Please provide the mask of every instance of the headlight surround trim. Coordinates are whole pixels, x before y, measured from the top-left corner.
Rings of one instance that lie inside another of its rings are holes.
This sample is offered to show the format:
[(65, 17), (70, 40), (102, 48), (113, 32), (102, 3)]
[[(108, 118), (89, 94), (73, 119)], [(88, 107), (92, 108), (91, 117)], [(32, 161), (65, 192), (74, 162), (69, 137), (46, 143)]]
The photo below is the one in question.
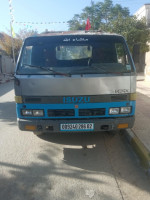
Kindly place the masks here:
[(118, 115), (119, 113), (120, 108), (118, 107), (114, 107), (116, 108), (109, 108), (109, 115)]
[(33, 109), (22, 109), (21, 112), (22, 116), (32, 116), (33, 115), (32, 110)]
[(43, 117), (44, 115), (44, 110), (42, 109), (22, 109), (21, 111), (21, 115), (27, 117)]
[(34, 108), (33, 112), (33, 116), (36, 117), (40, 117), (44, 116), (44, 110), (40, 109), (36, 109), (36, 111)]
[(121, 107), (120, 110), (120, 114), (130, 114), (131, 112), (131, 106), (126, 106), (128, 107)]
[(123, 107), (113, 107), (109, 108), (109, 115), (113, 115), (126, 114), (130, 114), (132, 111), (132, 106), (125, 106)]

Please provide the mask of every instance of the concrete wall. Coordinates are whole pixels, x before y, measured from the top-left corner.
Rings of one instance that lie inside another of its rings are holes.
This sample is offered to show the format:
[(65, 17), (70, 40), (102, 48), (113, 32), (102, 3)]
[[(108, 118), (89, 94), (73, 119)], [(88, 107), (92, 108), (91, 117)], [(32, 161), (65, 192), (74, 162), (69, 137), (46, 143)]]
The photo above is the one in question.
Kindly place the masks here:
[(141, 53), (138, 55), (139, 61), (138, 62), (134, 62), (136, 67), (136, 71), (139, 72), (144, 72), (145, 70), (145, 65), (146, 65), (145, 61), (146, 63), (145, 58), (145, 53)]
[(146, 8), (144, 4), (140, 9), (137, 10), (135, 14), (138, 20), (139, 18), (139, 21), (142, 17), (146, 17)]
[(145, 68), (145, 76), (147, 80), (149, 79), (150, 81), (150, 51), (146, 53), (145, 58), (146, 65)]
[[(147, 78), (145, 79), (150, 79), (150, 51), (146, 53), (145, 52), (145, 56), (141, 55), (143, 56), (140, 55), (140, 60), (139, 64), (138, 62), (136, 66), (138, 70), (136, 71), (141, 72), (143, 71), (142, 69), (144, 69), (145, 77)], [(146, 4), (144, 5), (140, 8), (140, 9), (136, 11), (135, 15), (139, 20), (143, 18), (144, 16), (146, 19), (146, 23), (148, 28), (150, 28), (150, 4)], [(150, 47), (150, 42), (149, 45)], [(144, 59), (146, 60), (143, 60)]]
[(9, 57), (4, 55), (0, 55), (0, 73), (7, 74), (13, 74), (15, 70), (15, 66), (12, 59)]

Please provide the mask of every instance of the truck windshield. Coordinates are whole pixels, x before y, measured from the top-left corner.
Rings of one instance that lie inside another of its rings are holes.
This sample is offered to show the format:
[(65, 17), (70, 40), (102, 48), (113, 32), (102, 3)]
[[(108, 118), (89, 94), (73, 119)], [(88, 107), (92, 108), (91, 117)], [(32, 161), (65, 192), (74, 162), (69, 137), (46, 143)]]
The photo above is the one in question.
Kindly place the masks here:
[[(17, 70), (17, 74), (62, 74), (93, 74), (116, 73), (128, 73), (134, 70), (133, 68), (131, 59), (124, 41), (121, 39), (108, 38), (102, 39), (96, 41), (91, 39), (86, 39), (82, 37), (74, 39), (72, 38), (64, 38), (63, 36), (61, 40), (59, 35), (59, 39), (51, 37), (44, 37), (31, 38), (27, 39), (24, 44), (20, 60), (18, 64)], [(43, 69), (47, 68), (48, 70)]]

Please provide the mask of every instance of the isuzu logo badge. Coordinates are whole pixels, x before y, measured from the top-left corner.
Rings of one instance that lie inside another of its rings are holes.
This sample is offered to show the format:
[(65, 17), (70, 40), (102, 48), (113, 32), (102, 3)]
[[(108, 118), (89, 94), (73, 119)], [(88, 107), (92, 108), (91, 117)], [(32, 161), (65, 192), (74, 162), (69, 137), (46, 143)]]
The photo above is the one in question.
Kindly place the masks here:
[(78, 97), (63, 97), (63, 103), (68, 104), (72, 104), (85, 103), (89, 103), (90, 101), (90, 97), (84, 96), (85, 97), (80, 96)]

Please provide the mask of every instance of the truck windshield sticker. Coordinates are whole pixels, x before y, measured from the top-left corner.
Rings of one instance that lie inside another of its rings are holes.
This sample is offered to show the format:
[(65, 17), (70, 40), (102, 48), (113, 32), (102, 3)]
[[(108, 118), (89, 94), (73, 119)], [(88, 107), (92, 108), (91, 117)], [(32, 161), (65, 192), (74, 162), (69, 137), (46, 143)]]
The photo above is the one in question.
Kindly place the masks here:
[(129, 72), (131, 70), (131, 66), (130, 65), (126, 65), (126, 68)]
[(86, 38), (66, 38), (62, 41), (65, 42), (87, 42), (89, 40)]

